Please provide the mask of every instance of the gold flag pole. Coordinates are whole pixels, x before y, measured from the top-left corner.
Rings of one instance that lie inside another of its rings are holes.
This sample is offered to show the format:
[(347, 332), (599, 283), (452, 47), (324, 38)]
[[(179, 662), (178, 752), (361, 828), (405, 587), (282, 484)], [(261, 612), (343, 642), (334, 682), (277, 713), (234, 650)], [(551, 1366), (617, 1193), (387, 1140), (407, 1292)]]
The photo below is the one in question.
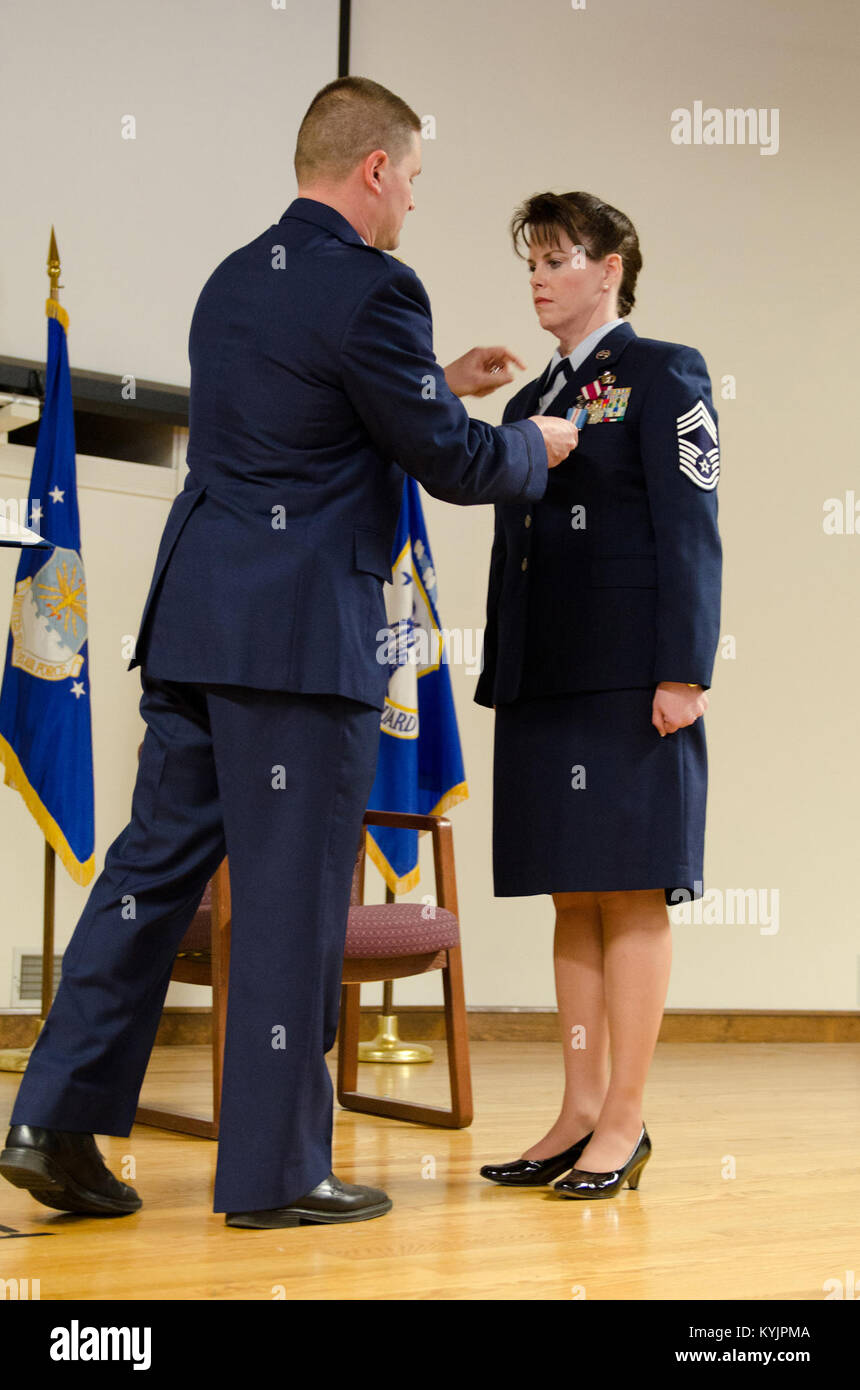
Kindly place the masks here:
[[(44, 860), (42, 974), (41, 1006), (36, 1037), (40, 1033), (51, 1007), (53, 995), (53, 970), (55, 907), (55, 850), (46, 838)], [(31, 1047), (0, 1050), (0, 1071), (23, 1072), (26, 1068), (32, 1051)], [(47, 264), (47, 271), (50, 282), (50, 298), (58, 301), (60, 262), (54, 228), (52, 224)]]
[[(358, 1061), (363, 1062), (378, 1062), (407, 1064), (433, 1061), (434, 1055), (431, 1046), (421, 1043), (404, 1043), (400, 1038), (397, 1016), (393, 1012), (393, 982), (387, 979), (383, 984), (382, 1014), (377, 1015), (377, 1035), (371, 1040), (358, 1044)], [(386, 902), (394, 902), (395, 898), (391, 889), (386, 885)]]

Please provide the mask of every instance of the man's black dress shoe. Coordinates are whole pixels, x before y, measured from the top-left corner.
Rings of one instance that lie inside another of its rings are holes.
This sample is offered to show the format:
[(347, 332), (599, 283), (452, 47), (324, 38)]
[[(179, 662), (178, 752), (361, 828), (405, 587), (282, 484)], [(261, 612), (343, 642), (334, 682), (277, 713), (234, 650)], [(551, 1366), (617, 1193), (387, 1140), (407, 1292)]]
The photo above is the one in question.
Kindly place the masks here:
[(643, 1124), (639, 1139), (631, 1154), (622, 1166), (616, 1170), (598, 1173), (573, 1168), (567, 1176), (554, 1184), (554, 1189), (560, 1196), (568, 1198), (591, 1199), (610, 1198), (616, 1196), (626, 1181), (631, 1189), (638, 1188), (642, 1171), (651, 1155), (652, 1147), (647, 1130)]
[(5, 1147), (0, 1154), (0, 1175), (17, 1187), (28, 1189), (36, 1200), (56, 1210), (104, 1215), (130, 1214), (142, 1206), (141, 1198), (133, 1188), (117, 1180), (107, 1168), (91, 1134), (64, 1131), (18, 1124), (10, 1127)]
[(569, 1148), (559, 1154), (542, 1160), (532, 1159), (521, 1159), (498, 1165), (487, 1164), (481, 1167), (480, 1175), (492, 1181), (505, 1185), (521, 1186), (546, 1185), (574, 1166), (581, 1153), (592, 1136), (590, 1131), (586, 1136)]
[(225, 1224), (248, 1229), (270, 1229), (294, 1227), (309, 1224), (337, 1224), (372, 1219), (388, 1212), (394, 1204), (385, 1192), (373, 1187), (347, 1184), (331, 1174), (307, 1194), (285, 1207), (225, 1214)]

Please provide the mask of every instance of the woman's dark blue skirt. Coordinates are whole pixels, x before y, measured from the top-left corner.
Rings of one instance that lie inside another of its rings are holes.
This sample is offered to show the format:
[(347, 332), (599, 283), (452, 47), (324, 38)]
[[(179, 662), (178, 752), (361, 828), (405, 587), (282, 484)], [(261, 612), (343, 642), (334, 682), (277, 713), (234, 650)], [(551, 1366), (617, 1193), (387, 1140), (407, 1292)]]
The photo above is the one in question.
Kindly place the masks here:
[(526, 699), (497, 707), (495, 715), (493, 855), (495, 895), (500, 896), (664, 888), (667, 904), (701, 897), (707, 781), (707, 754), (703, 719), (662, 738), (651, 723), (653, 687), (565, 694)]

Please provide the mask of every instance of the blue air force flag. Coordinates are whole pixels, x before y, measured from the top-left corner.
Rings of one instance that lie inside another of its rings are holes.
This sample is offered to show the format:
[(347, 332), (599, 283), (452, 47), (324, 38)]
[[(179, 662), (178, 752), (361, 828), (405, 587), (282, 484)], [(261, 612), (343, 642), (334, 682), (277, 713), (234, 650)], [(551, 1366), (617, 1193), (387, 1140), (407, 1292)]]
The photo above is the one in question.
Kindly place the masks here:
[(18, 791), (73, 880), (85, 886), (94, 873), (94, 823), (90, 688), (88, 668), (86, 583), (82, 561), (77, 497), (73, 409), (66, 337), (69, 317), (56, 300), (47, 299), (48, 345), (46, 394), (30, 482), (27, 524), (51, 544), (49, 549), (23, 548), (17, 570), (0, 700), (0, 755), (6, 784)]
[[(391, 672), (382, 719), (376, 776), (367, 807), (373, 809), (438, 815), (468, 796), (448, 665), (448, 653), (438, 615), (436, 579), (416, 480), (407, 475), (392, 560), (392, 582), (385, 585), (386, 610), (391, 638), (388, 651)], [(418, 831), (372, 826), (368, 828), (368, 852), (393, 893), (405, 893), (419, 881)]]

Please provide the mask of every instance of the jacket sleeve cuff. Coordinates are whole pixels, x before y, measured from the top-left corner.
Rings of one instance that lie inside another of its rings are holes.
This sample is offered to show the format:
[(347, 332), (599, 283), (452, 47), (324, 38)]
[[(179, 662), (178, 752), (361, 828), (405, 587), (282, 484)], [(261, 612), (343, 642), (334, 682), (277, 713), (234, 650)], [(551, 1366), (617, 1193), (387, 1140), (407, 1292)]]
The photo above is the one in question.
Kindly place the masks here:
[(710, 689), (710, 685), (712, 672), (701, 672), (698, 676), (694, 673), (690, 673), (694, 677), (690, 680), (689, 675), (679, 674), (677, 664), (672, 674), (668, 674), (664, 668), (655, 675), (654, 680), (655, 687), (664, 682), (678, 683), (686, 685), (700, 685), (704, 691)]
[(527, 419), (509, 423), (505, 428), (517, 430), (524, 435), (527, 451), (528, 471), (526, 480), (517, 500), (527, 501), (539, 499), (545, 495), (548, 479), (548, 468), (546, 448), (541, 430), (531, 421)]

